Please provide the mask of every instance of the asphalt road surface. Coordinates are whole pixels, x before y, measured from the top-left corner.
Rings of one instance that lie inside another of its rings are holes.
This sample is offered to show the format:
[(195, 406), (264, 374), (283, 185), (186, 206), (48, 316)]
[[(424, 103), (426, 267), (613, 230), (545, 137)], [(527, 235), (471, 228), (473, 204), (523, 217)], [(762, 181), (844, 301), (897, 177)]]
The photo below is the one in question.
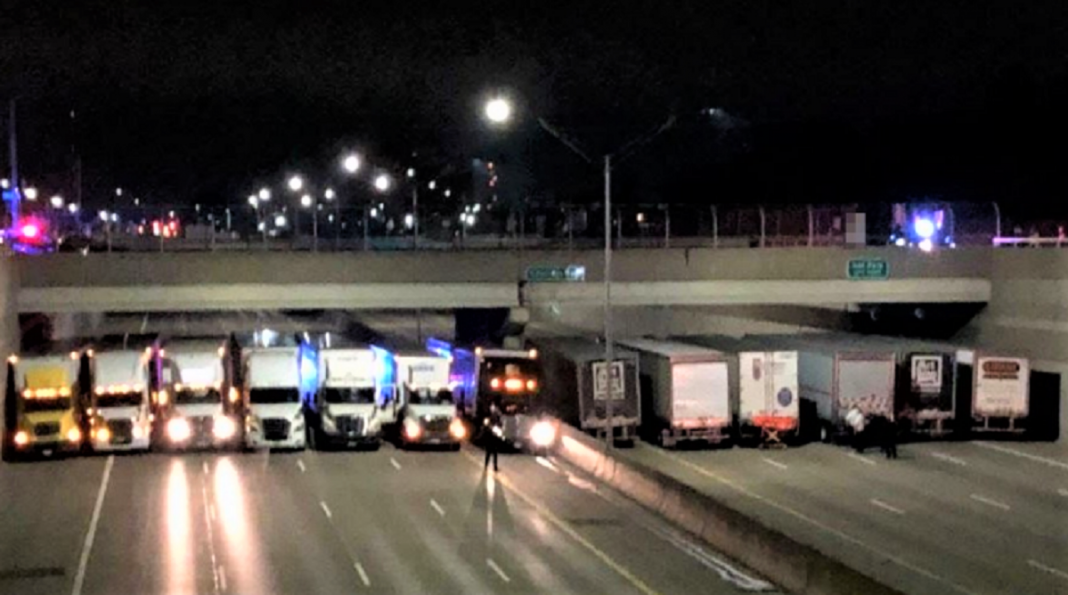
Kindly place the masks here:
[(904, 444), (897, 461), (888, 461), (874, 448), (859, 456), (850, 449), (817, 444), (781, 451), (743, 449), (673, 452), (643, 445), (626, 454), (648, 462), (745, 512), (909, 594), (1068, 594), (1068, 445), (996, 442)]
[(330, 452), (108, 456), (0, 465), (0, 593), (98, 595), (121, 593), (209, 594), (430, 593), (607, 593), (668, 594), (773, 592), (772, 586), (687, 539), (666, 524), (552, 459), (502, 455), (500, 475), (484, 474), (479, 450), (466, 448), (461, 452), (399, 452), (386, 444), (379, 452)]

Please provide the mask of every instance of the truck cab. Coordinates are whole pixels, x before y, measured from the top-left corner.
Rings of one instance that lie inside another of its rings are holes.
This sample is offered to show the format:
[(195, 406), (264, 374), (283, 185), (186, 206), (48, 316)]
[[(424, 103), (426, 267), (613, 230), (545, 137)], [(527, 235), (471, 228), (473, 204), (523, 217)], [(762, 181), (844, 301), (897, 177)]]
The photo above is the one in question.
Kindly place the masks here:
[(400, 418), (400, 438), (402, 446), (421, 445), (446, 445), (458, 451), (463, 440), (469, 432), (460, 417), (450, 384), (450, 358), (426, 352), (394, 354), (399, 400), (402, 404)]
[(162, 387), (157, 396), (158, 426), (162, 429), (155, 437), (161, 447), (172, 449), (233, 447), (241, 443), (243, 426), (239, 390), (234, 386), (233, 355), (225, 338), (202, 340), (187, 340), (171, 342), (160, 353), (162, 372)]
[(377, 352), (368, 347), (353, 347), (323, 348), (319, 362), (319, 377), (320, 385), (308, 405), (308, 416), (315, 446), (338, 445), (379, 448), (384, 417), (378, 405), (382, 386), (381, 379), (385, 362), (380, 361)]
[(314, 348), (304, 342), (297, 346), (286, 346), (253, 348), (245, 354), (243, 381), (243, 401), (246, 413), (245, 424), (245, 446), (249, 448), (274, 448), (303, 450), (306, 445), (306, 427), (304, 403), (316, 389), (318, 367), (317, 354)]
[(10, 437), (8, 444), (13, 453), (21, 455), (36, 453), (48, 456), (56, 453), (78, 451), (83, 445), (85, 423), (81, 401), (81, 389), (84, 377), (82, 364), (83, 355), (79, 350), (61, 355), (30, 355), (22, 357), (13, 355), (8, 358), (8, 379), (6, 400), (9, 404), (7, 433)]
[(150, 446), (152, 419), (150, 392), (153, 386), (154, 349), (150, 346), (142, 350), (125, 349), (105, 350), (90, 355), (89, 360), (92, 382), (89, 412), (90, 442), (95, 451), (148, 450)]

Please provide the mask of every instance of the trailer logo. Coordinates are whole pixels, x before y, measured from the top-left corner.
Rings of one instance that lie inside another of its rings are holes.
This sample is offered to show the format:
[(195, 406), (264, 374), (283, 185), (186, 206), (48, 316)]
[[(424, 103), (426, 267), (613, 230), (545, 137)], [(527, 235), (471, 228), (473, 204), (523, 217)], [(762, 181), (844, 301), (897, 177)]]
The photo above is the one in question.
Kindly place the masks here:
[(982, 369), (986, 378), (1016, 379), (1020, 371), (1020, 366), (1018, 362), (1009, 360), (988, 360), (983, 363)]
[(788, 387), (783, 387), (777, 394), (777, 401), (781, 407), (788, 407), (792, 403), (793, 397), (792, 392)]

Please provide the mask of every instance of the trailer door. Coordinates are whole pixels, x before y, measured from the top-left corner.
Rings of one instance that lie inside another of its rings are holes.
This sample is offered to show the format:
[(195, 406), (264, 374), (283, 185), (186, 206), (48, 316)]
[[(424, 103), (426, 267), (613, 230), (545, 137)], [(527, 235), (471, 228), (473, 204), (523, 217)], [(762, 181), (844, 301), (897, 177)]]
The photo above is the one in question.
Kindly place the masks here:
[(768, 408), (775, 417), (797, 419), (799, 415), (798, 382), (798, 356), (796, 352), (787, 351), (770, 352), (766, 355), (768, 360), (767, 373), (769, 380)]
[(673, 413), (676, 420), (708, 418), (729, 420), (729, 402), (728, 369), (726, 362), (702, 362), (698, 363), (674, 363), (672, 367)]
[(864, 357), (842, 357), (838, 363), (838, 389), (837, 398), (840, 416), (855, 405), (867, 415), (878, 414), (892, 416), (893, 410), (893, 393), (895, 370), (895, 362), (892, 358)]

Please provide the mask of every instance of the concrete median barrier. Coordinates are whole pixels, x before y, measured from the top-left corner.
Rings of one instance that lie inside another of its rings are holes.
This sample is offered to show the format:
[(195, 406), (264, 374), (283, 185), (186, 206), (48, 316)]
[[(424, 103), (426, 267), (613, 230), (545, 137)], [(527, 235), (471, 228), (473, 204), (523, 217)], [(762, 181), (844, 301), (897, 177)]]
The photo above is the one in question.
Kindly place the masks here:
[(896, 595), (900, 592), (882, 584), (811, 547), (801, 543), (774, 529), (727, 506), (713, 497), (698, 490), (647, 465), (627, 458), (625, 450), (605, 454), (604, 445), (573, 427), (562, 425), (557, 454), (567, 462), (589, 473), (680, 528), (701, 539), (716, 549), (744, 564), (790, 592), (802, 595)]

